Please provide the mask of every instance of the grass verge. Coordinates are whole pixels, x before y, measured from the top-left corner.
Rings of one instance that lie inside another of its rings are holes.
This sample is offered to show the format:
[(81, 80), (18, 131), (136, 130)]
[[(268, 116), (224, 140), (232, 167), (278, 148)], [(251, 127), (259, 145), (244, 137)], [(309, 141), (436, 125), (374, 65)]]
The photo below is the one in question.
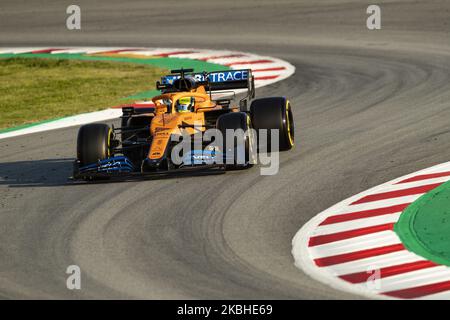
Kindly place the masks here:
[(154, 83), (161, 75), (167, 71), (151, 65), (104, 61), (82, 61), (62, 59), (22, 58), (12, 58), (0, 59), (0, 130), (81, 113), (96, 111), (127, 102), (123, 98), (154, 88)]

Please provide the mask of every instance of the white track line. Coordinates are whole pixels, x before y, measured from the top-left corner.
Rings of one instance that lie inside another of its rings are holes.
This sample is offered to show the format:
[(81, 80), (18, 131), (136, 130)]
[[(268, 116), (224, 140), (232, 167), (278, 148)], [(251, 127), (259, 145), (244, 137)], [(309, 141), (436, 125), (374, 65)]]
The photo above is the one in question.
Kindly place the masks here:
[(119, 118), (122, 114), (121, 109), (106, 109), (106, 110), (95, 112), (82, 114), (74, 116), (64, 118), (47, 123), (40, 124), (35, 126), (15, 131), (7, 132), (0, 134), (0, 139), (18, 136), (28, 134), (37, 133), (45, 131), (59, 129), (99, 121), (99, 120), (104, 121)]
[(340, 208), (341, 212), (355, 212), (360, 211), (380, 208), (392, 206), (401, 204), (406, 203), (411, 203), (424, 194), (418, 194), (416, 195), (405, 196), (388, 199), (368, 202), (360, 204), (350, 204), (346, 207)]
[(312, 259), (322, 258), (349, 253), (357, 251), (366, 250), (385, 246), (397, 244), (401, 243), (400, 239), (393, 232), (389, 231), (384, 231), (375, 233), (353, 238), (337, 241), (312, 247), (309, 247), (310, 255)]
[(449, 180), (449, 176), (443, 176), (445, 177), (441, 177), (423, 180), (416, 181), (412, 182), (397, 184), (388, 185), (384, 186), (381, 190), (380, 188), (377, 193), (382, 193), (386, 192), (404, 190), (412, 188), (417, 187), (435, 184), (436, 183), (441, 183), (445, 182)]
[(416, 299), (421, 300), (450, 300), (450, 291), (447, 291), (443, 292), (426, 296), (419, 298)]
[(424, 261), (426, 259), (406, 250), (404, 250), (379, 256), (362, 259), (350, 262), (344, 263), (339, 264), (328, 267), (324, 267), (323, 269), (329, 269), (323, 271), (332, 272), (338, 275), (343, 275), (355, 273), (360, 272), (366, 272), (369, 270), (379, 269), (395, 265), (420, 261)]
[(397, 212), (397, 213), (378, 216), (373, 217), (369, 218), (360, 219), (326, 225), (318, 226), (314, 231), (311, 236), (326, 235), (358, 229), (367, 227), (376, 226), (388, 223), (394, 223), (398, 221), (401, 212)]
[(437, 266), (433, 267), (424, 269), (410, 272), (394, 276), (381, 279), (381, 292), (387, 292), (401, 290), (419, 286), (427, 285), (444, 281), (450, 281), (450, 269), (445, 266)]

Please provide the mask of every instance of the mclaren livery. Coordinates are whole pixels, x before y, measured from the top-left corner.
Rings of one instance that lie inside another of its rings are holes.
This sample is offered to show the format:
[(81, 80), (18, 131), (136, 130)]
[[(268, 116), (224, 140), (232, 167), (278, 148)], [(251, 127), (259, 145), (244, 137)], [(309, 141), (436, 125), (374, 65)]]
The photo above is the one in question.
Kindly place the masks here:
[[(171, 70), (171, 75), (164, 76), (155, 84), (161, 94), (152, 98), (153, 106), (141, 108), (130, 106), (122, 107), (121, 128), (110, 127), (106, 124), (96, 123), (84, 125), (79, 129), (77, 141), (77, 158), (74, 164), (73, 179), (90, 180), (119, 176), (129, 176), (157, 174), (190, 170), (219, 168), (224, 170), (249, 167), (255, 162), (251, 162), (252, 146), (259, 145), (257, 141), (262, 128), (267, 133), (274, 129), (278, 130), (278, 140), (279, 152), (291, 149), (294, 144), (294, 126), (291, 105), (285, 97), (271, 97), (255, 99), (254, 78), (250, 70), (234, 70), (194, 73), (192, 69)], [(219, 130), (223, 135), (223, 142), (212, 147), (203, 143), (200, 148), (195, 146), (181, 156), (181, 160), (174, 161), (172, 154), (173, 149), (185, 136), (194, 138), (199, 132), (203, 133), (209, 129)], [(227, 129), (237, 130), (241, 128), (243, 132), (256, 132), (256, 135), (247, 135), (233, 146), (234, 150), (225, 150)], [(246, 96), (234, 103), (237, 89), (246, 89)], [(244, 156), (237, 156), (239, 146), (244, 152)], [(257, 152), (270, 151), (270, 146), (263, 151), (260, 146)]]

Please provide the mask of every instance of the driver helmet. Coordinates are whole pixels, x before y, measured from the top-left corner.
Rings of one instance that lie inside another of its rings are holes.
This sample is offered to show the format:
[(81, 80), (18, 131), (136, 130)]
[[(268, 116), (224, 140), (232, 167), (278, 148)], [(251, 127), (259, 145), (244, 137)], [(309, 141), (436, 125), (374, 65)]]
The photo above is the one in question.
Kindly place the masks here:
[(182, 113), (185, 112), (192, 112), (194, 107), (195, 102), (195, 98), (193, 97), (183, 97), (179, 98), (176, 104), (176, 107), (177, 111)]

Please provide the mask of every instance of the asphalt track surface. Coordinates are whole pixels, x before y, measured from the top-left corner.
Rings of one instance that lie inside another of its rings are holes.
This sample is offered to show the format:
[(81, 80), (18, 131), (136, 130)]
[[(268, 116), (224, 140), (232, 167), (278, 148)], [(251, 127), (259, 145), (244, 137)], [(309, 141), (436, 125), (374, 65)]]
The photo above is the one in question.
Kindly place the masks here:
[[(293, 151), (281, 154), (281, 170), (276, 176), (260, 176), (258, 168), (223, 175), (87, 185), (72, 185), (67, 182), (75, 152), (77, 127), (8, 139), (0, 141), (0, 297), (7, 298), (284, 298), (290, 299), (355, 298), (314, 281), (294, 267), (290, 241), (299, 228), (314, 215), (341, 200), (368, 188), (408, 173), (449, 160), (450, 140), (450, 1), (376, 1), (382, 8), (382, 31), (368, 31), (365, 26), (367, 2), (361, 1), (159, 1), (78, 1), (82, 9), (82, 31), (65, 30), (65, 2), (2, 0), (0, 8), (0, 46), (133, 46), (190, 47), (238, 50), (270, 55), (287, 60), (296, 66), (298, 72), (289, 79), (257, 91), (258, 96), (287, 95), (294, 106), (297, 145)], [(65, 286), (66, 266), (78, 264), (82, 271), (82, 290), (68, 291)]]

